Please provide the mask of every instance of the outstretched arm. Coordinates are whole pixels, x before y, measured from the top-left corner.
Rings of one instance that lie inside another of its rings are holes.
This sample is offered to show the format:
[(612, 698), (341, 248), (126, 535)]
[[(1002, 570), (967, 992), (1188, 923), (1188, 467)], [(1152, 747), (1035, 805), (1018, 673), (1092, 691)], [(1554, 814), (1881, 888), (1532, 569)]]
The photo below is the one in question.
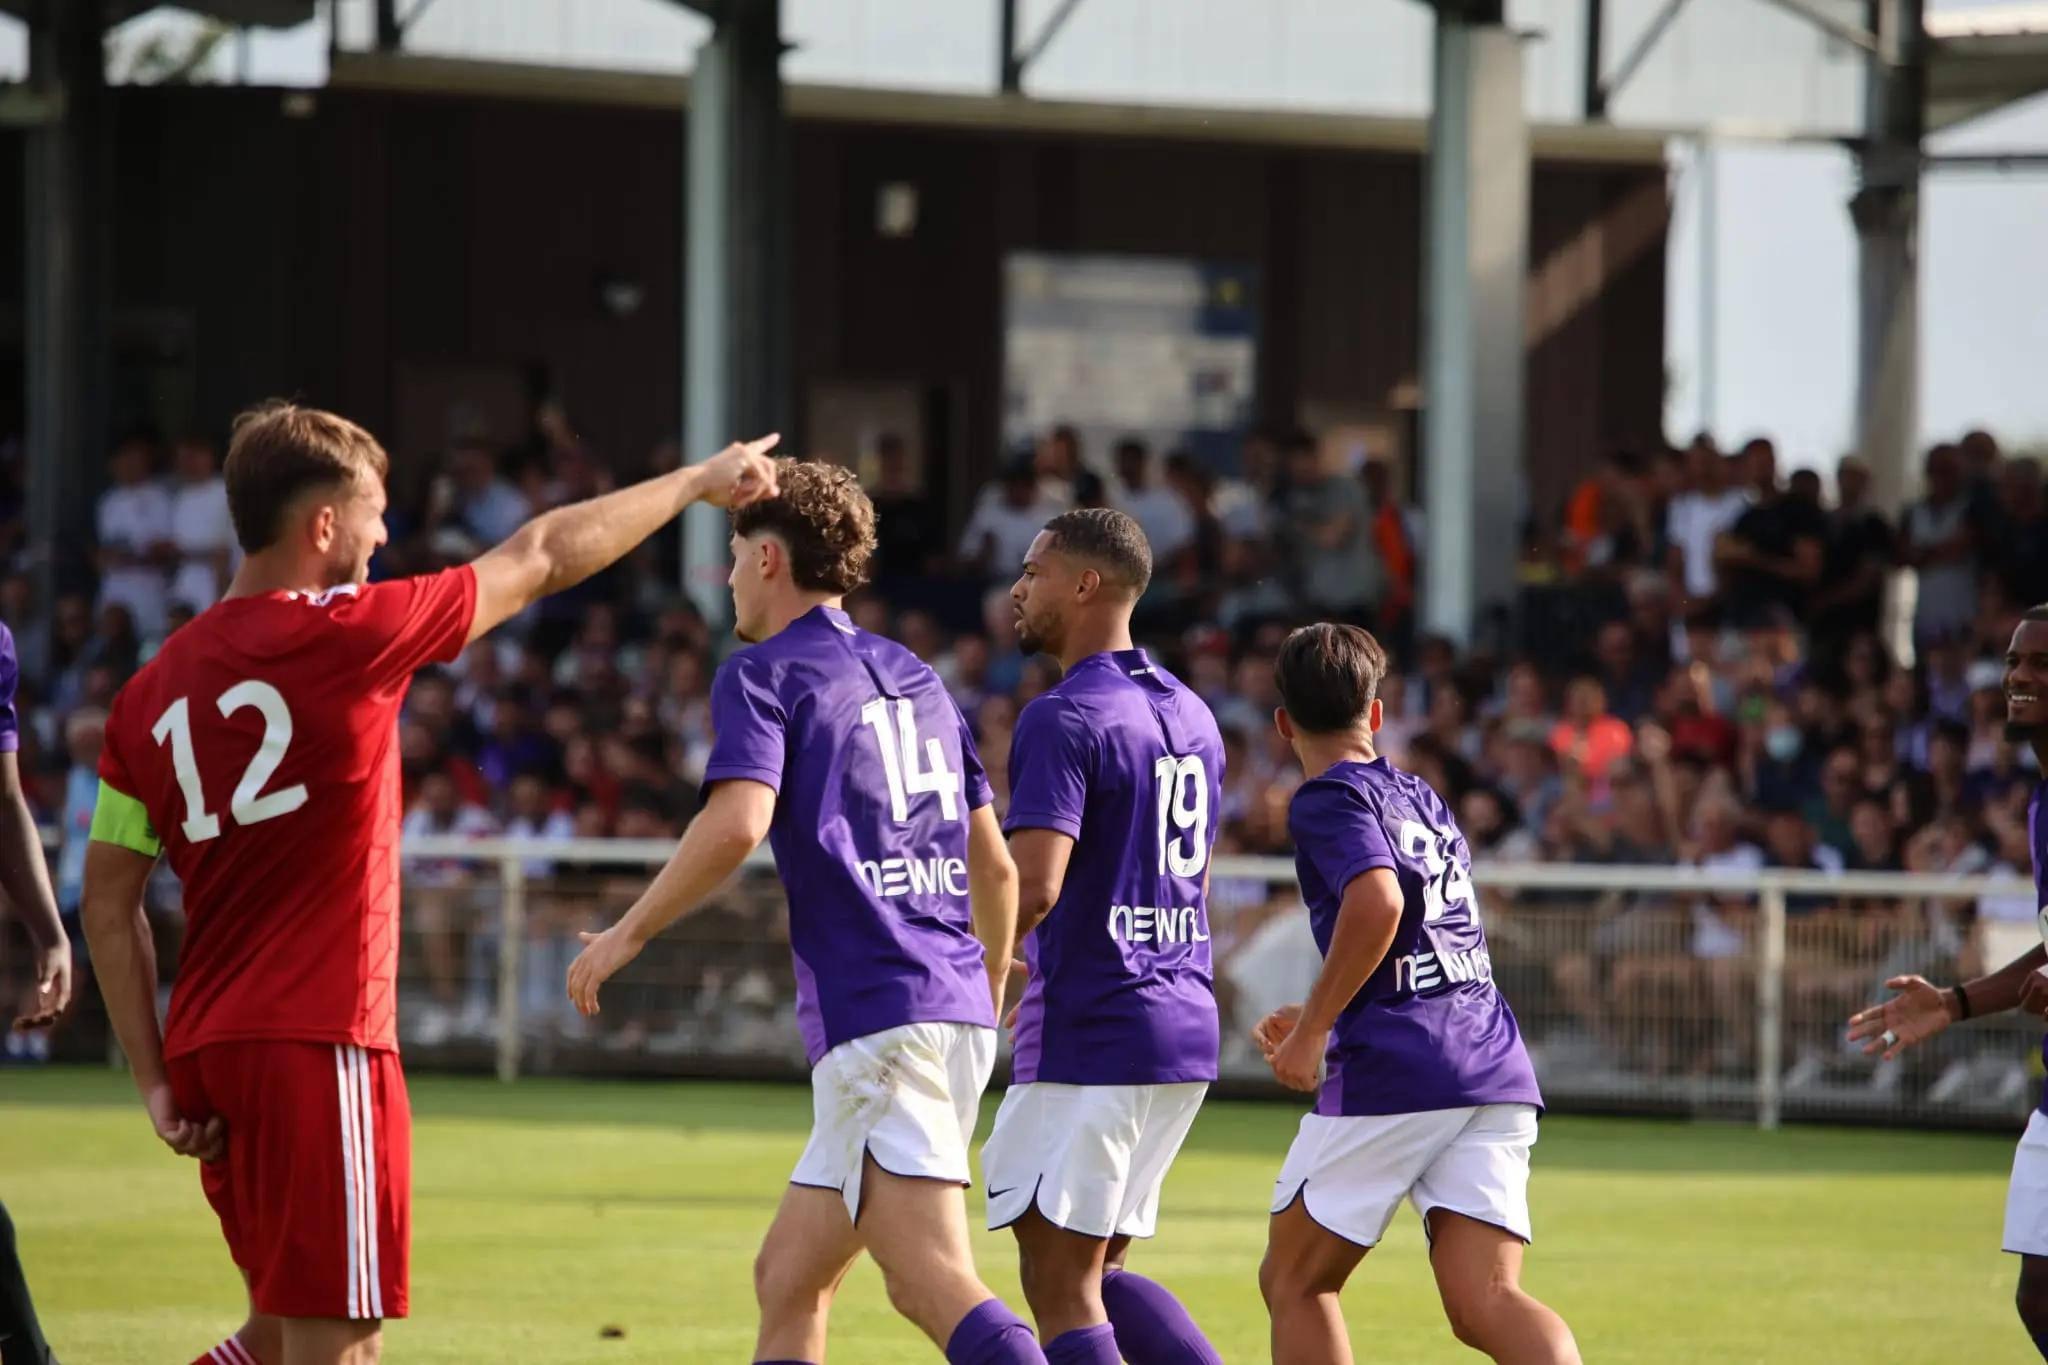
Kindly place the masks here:
[(682, 916), (697, 909), (706, 897), (733, 874), (766, 835), (773, 819), (777, 793), (763, 782), (727, 779), (714, 786), (703, 810), (693, 819), (670, 860), (619, 922), (600, 934), (581, 933), (585, 947), (568, 972), (568, 995), (585, 1016), (598, 1013), (598, 992), (603, 983), (636, 957), (646, 942)]
[(73, 982), (70, 946), (57, 911), (41, 841), (20, 782), (17, 753), (0, 751), (0, 886), (20, 916), (35, 947), (37, 963), (35, 995), (14, 1025), (24, 1030), (53, 1023), (68, 1005)]
[[(1858, 1012), (1850, 1020), (1848, 1040), (1863, 1043), (1866, 1056), (1881, 1052), (1887, 1061), (1965, 1017), (1963, 1001), (1957, 999), (1956, 988), (1938, 988), (1919, 975), (1908, 975), (1891, 978), (1884, 984), (1896, 993), (1891, 999)], [(2048, 1012), (2048, 947), (2036, 946), (1999, 970), (1961, 985), (1968, 1007), (1967, 1018), (1997, 1014), (2018, 1008), (2038, 1016)]]
[(992, 808), (986, 805), (971, 812), (968, 851), (970, 902), (976, 937), (982, 946), (995, 1014), (1000, 1018), (1017, 932), (1019, 888), (1019, 874)]
[(772, 435), (732, 446), (702, 464), (688, 466), (608, 494), (546, 512), (474, 562), (478, 600), (468, 638), (473, 641), (543, 597), (569, 588), (617, 561), (693, 503), (703, 501), (718, 506), (742, 506), (777, 493), (774, 463), (767, 455), (780, 438)]

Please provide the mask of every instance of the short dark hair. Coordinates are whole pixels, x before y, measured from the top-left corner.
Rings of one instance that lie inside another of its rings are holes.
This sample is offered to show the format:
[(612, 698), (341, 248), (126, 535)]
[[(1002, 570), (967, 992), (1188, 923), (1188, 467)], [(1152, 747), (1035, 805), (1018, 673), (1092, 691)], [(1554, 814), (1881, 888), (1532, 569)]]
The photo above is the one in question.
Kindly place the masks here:
[(789, 548), (793, 582), (801, 589), (843, 595), (865, 585), (877, 541), (875, 508), (851, 470), (819, 461), (777, 460), (778, 496), (744, 506), (732, 513), (732, 529), (743, 538), (765, 532), (777, 535)]
[(383, 483), (390, 463), (381, 445), (361, 426), (335, 414), (274, 399), (240, 414), (235, 420), (224, 471), (230, 514), (239, 544), (248, 554), (265, 550), (279, 538), (284, 511), (300, 495), (313, 487), (341, 487), (360, 477)]
[(1299, 730), (1312, 734), (1342, 733), (1357, 726), (1367, 713), (1389, 665), (1385, 650), (1368, 631), (1353, 625), (1319, 623), (1293, 631), (1282, 644), (1275, 665), (1275, 679), (1283, 705)]
[(1127, 514), (1111, 508), (1084, 508), (1064, 513), (1047, 522), (1043, 529), (1051, 538), (1052, 548), (1076, 558), (1087, 560), (1128, 587), (1134, 597), (1144, 594), (1152, 573), (1152, 553), (1141, 526)]

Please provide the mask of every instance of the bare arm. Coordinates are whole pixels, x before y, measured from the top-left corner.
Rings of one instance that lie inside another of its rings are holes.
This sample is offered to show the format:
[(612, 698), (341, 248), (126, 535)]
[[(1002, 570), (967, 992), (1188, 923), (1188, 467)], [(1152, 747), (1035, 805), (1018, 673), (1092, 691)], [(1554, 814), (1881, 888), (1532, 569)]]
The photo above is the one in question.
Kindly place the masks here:
[(968, 865), (970, 901), (976, 936), (982, 946), (995, 1014), (1000, 1018), (1011, 961), (1018, 934), (1019, 875), (991, 805), (972, 811), (969, 822)]
[(157, 969), (153, 940), (143, 905), (143, 891), (156, 859), (119, 845), (96, 840), (88, 844), (83, 892), (82, 917), (97, 979), (114, 1029), (159, 1138), (178, 1153), (211, 1162), (222, 1155), (225, 1136), (218, 1116), (202, 1125), (180, 1116), (171, 1091), (162, 1055), (162, 1038), (156, 1009)]
[(729, 779), (714, 786), (703, 810), (693, 819), (670, 860), (622, 918), (601, 934), (581, 933), (586, 948), (569, 969), (568, 994), (585, 1016), (598, 1013), (598, 990), (611, 976), (636, 957), (646, 942), (681, 917), (697, 909), (716, 888), (727, 880), (766, 835), (773, 819), (777, 793), (761, 782)]
[(702, 464), (685, 467), (615, 492), (546, 512), (473, 562), (477, 583), (477, 604), (468, 639), (475, 640), (541, 598), (571, 587), (617, 561), (695, 502), (706, 501), (718, 506), (741, 505), (776, 494), (774, 466), (766, 454), (780, 438), (774, 435), (732, 446)]
[[(1896, 993), (1889, 999), (1860, 1011), (1850, 1018), (1848, 1041), (1862, 1043), (1865, 1055), (1882, 1054), (1886, 1061), (1940, 1033), (1965, 1016), (1955, 988), (1937, 987), (1918, 974), (1893, 977), (1884, 984)], [(1999, 1014), (2018, 1008), (2038, 1016), (2048, 1011), (2048, 947), (2036, 946), (1999, 970), (1967, 982), (1961, 988), (1968, 1001), (1968, 1017)]]
[(1075, 842), (1074, 838), (1059, 831), (1044, 829), (1022, 829), (1011, 836), (1010, 851), (1015, 861), (1019, 880), (1016, 939), (1019, 944), (1050, 911), (1059, 899)]
[(36, 949), (37, 964), (35, 997), (15, 1023), (16, 1028), (38, 1028), (53, 1022), (68, 1005), (73, 982), (70, 946), (58, 914), (41, 841), (21, 785), (17, 753), (0, 753), (0, 888), (19, 914)]
[(1383, 961), (1399, 928), (1405, 900), (1395, 872), (1380, 867), (1353, 878), (1345, 890), (1327, 955), (1310, 993), (1291, 1025), (1272, 1019), (1261, 1025), (1262, 1045), (1270, 1044), (1268, 1059), (1278, 1080), (1293, 1089), (1314, 1090), (1332, 1029), (1340, 1013)]
[[(1964, 983), (1962, 988), (1968, 997), (1972, 1017), (2006, 1012), (2021, 1007), (2026, 982), (2048, 965), (2048, 946), (2037, 945), (1999, 970)], [(1951, 999), (1947, 1004), (1953, 1022), (1959, 1005)]]

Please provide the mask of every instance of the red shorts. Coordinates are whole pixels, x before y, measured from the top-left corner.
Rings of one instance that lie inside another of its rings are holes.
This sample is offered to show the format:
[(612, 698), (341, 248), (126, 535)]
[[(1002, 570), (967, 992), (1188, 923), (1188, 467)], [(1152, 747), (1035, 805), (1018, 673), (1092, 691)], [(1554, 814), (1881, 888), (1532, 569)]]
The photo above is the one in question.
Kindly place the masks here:
[(401, 1318), (408, 1314), (411, 1114), (397, 1053), (329, 1043), (267, 1040), (210, 1044), (167, 1062), (170, 1083), (182, 1116), (203, 1122), (218, 1114), (225, 1121), (226, 1147), (222, 1160), (201, 1166), (203, 1190), (219, 1218), (233, 1258), (247, 1277), (256, 1311), (279, 1316), (368, 1319)]

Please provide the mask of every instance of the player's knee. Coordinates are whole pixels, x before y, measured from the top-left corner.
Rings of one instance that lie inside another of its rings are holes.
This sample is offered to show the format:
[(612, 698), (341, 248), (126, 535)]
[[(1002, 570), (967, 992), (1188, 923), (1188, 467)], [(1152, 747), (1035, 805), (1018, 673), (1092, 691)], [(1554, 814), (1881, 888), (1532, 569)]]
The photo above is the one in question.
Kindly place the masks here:
[(913, 1268), (883, 1269), (885, 1289), (892, 1307), (903, 1317), (922, 1326), (942, 1321), (952, 1322), (973, 1305), (989, 1297), (990, 1293), (971, 1272), (960, 1267), (927, 1265)]
[(1516, 1292), (1509, 1287), (1494, 1285), (1442, 1293), (1443, 1309), (1454, 1336), (1463, 1344), (1474, 1349), (1482, 1349), (1491, 1334), (1490, 1327), (1509, 1296)]
[(1085, 1273), (1049, 1258), (1040, 1257), (1031, 1262), (1028, 1272), (1020, 1265), (1020, 1277), (1026, 1300), (1036, 1318), (1058, 1321), (1100, 1321), (1103, 1315), (1098, 1285), (1090, 1284)]
[(764, 1317), (775, 1318), (811, 1310), (824, 1295), (826, 1287), (813, 1283), (785, 1258), (764, 1249), (754, 1258), (753, 1281), (757, 1305)]
[(1262, 1295), (1270, 1311), (1287, 1304), (1303, 1302), (1327, 1294), (1335, 1294), (1342, 1288), (1343, 1277), (1295, 1257), (1278, 1255), (1269, 1250), (1260, 1267), (1259, 1282)]

